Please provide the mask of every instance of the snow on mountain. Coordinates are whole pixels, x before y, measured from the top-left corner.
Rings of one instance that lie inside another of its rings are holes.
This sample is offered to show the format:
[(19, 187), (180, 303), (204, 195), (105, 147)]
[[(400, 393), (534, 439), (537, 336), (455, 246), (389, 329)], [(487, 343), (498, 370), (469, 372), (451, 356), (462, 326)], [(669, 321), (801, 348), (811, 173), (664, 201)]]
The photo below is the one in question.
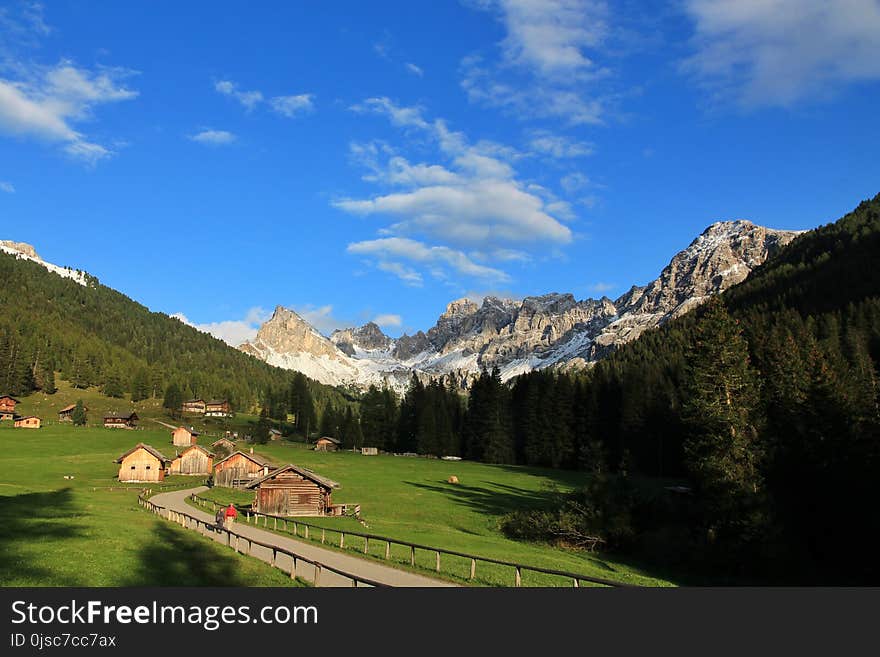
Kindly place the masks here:
[(424, 380), (441, 376), (464, 388), (485, 368), (499, 367), (503, 381), (539, 368), (585, 366), (607, 355), (614, 347), (638, 337), (644, 331), (688, 311), (708, 298), (744, 280), (755, 267), (797, 236), (798, 232), (767, 229), (743, 220), (713, 223), (685, 249), (674, 256), (657, 279), (644, 286), (634, 286), (614, 302), (608, 298), (577, 300), (570, 294), (550, 293), (517, 301), (487, 296), (480, 305), (468, 299), (452, 300), (430, 330), (392, 340), (375, 323), (334, 332), (329, 338), (322, 336), (293, 311), (279, 307), (253, 340), (240, 348), (275, 365), (299, 371), (325, 384), (361, 387), (387, 385), (399, 391), (404, 389), (413, 373)]
[(45, 261), (37, 254), (33, 246), (25, 243), (6, 240), (0, 240), (0, 251), (14, 256), (19, 259), (28, 260), (37, 263), (49, 271), (65, 278), (68, 278), (83, 286), (88, 286), (88, 273), (70, 268), (61, 267)]

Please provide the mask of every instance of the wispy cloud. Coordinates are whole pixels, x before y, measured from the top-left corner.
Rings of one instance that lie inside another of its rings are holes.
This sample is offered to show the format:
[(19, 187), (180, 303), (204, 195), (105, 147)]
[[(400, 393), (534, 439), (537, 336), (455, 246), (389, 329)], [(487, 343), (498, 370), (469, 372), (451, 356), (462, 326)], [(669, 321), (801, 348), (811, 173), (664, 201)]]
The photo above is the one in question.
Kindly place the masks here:
[(333, 314), (333, 305), (314, 306), (310, 304), (294, 306), (294, 310), (313, 327), (324, 335), (328, 335), (337, 329), (343, 329), (354, 325), (351, 321), (337, 318)]
[(202, 129), (202, 130), (190, 136), (191, 140), (202, 144), (214, 146), (225, 145), (230, 144), (236, 140), (236, 136), (232, 133), (226, 130)]
[(543, 130), (532, 133), (529, 143), (530, 149), (534, 152), (557, 159), (568, 159), (585, 157), (593, 154), (594, 150), (593, 145), (567, 136), (556, 134)]
[(683, 64), (683, 69), (707, 88), (717, 102), (731, 102), (746, 108), (762, 106), (789, 106), (805, 99), (826, 97), (848, 84), (880, 79), (880, 4), (875, 0), (775, 0), (771, 2), (732, 0), (686, 0), (684, 7), (695, 25), (694, 52)]
[(7, 181), (0, 181), (0, 191), (7, 193), (15, 193), (15, 188), (13, 184)]
[(612, 290), (618, 287), (614, 284), (600, 281), (593, 284), (589, 286), (589, 290), (594, 293), (603, 294)]
[(233, 99), (240, 103), (246, 110), (251, 111), (264, 99), (263, 94), (259, 91), (255, 90), (249, 91), (241, 91), (234, 82), (227, 80), (222, 80), (215, 83), (214, 87), (217, 92)]
[(400, 314), (379, 314), (372, 321), (380, 327), (397, 327), (402, 326), (403, 320)]
[(415, 64), (410, 62), (406, 62), (404, 66), (405, 66), (406, 70), (415, 75), (419, 77), (423, 77), (424, 73), (423, 69)]
[(272, 111), (288, 118), (293, 118), (297, 116), (314, 110), (314, 94), (309, 93), (268, 97), (258, 90), (242, 91), (235, 82), (228, 80), (215, 81), (214, 87), (217, 92), (233, 99), (240, 103), (249, 113), (265, 102)]
[(170, 315), (182, 322), (203, 332), (208, 333), (232, 346), (238, 346), (245, 342), (254, 338), (261, 324), (268, 320), (271, 314), (261, 307), (251, 307), (242, 319), (228, 320), (198, 324), (193, 322), (184, 314), (180, 312)]
[(19, 137), (32, 138), (61, 145), (63, 151), (71, 157), (88, 164), (93, 164), (112, 155), (110, 148), (92, 142), (74, 126), (80, 123), (93, 121), (96, 108), (101, 105), (134, 99), (139, 93), (123, 85), (122, 81), (135, 73), (124, 69), (103, 67), (92, 70), (78, 67), (70, 60), (62, 60), (54, 66), (24, 65), (18, 67), (19, 78), (15, 79), (0, 79), (0, 132)]
[(597, 62), (593, 53), (600, 54), (609, 34), (609, 9), (603, 0), (485, 0), (472, 5), (492, 13), (505, 28), (506, 36), (497, 46), (497, 56), (490, 61), (479, 55), (470, 55), (462, 60), (462, 86), (471, 102), (505, 110), (521, 118), (561, 118), (573, 125), (602, 123), (605, 110), (603, 96), (593, 84), (609, 76), (610, 70)]

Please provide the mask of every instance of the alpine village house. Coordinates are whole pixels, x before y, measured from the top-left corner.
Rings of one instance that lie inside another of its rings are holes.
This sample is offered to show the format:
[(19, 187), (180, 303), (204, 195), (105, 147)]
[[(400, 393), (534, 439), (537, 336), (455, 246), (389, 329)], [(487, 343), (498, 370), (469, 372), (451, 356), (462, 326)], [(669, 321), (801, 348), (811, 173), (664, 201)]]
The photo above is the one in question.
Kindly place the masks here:
[(14, 420), (15, 416), (15, 407), (20, 401), (8, 395), (2, 395), (0, 398), (0, 421), (9, 420)]
[(226, 400), (213, 400), (207, 401), (200, 399), (193, 399), (183, 403), (181, 409), (183, 413), (196, 414), (203, 415), (207, 417), (220, 417), (224, 418), (233, 416), (230, 403)]
[(168, 474), (173, 475), (209, 475), (212, 470), (214, 454), (198, 444), (192, 444), (181, 452), (171, 461)]
[(342, 515), (346, 505), (331, 505), (331, 490), (340, 487), (338, 483), (322, 477), (307, 469), (292, 464), (288, 464), (269, 473), (245, 486), (256, 491), (252, 509), (258, 512), (269, 515), (286, 516), (313, 516)]
[(214, 486), (237, 488), (244, 488), (253, 481), (268, 474), (274, 467), (268, 459), (253, 453), (252, 448), (249, 454), (238, 450), (213, 465), (213, 480)]
[(114, 462), (120, 464), (118, 478), (119, 482), (158, 482), (164, 480), (167, 465), (171, 460), (151, 446), (143, 443), (138, 443), (137, 445), (117, 458)]

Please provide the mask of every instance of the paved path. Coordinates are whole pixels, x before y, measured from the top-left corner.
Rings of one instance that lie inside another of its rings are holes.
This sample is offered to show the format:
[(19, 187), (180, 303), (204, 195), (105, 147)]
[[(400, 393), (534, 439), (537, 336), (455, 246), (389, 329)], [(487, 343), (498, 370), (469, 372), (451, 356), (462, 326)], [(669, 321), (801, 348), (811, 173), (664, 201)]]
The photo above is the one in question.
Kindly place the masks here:
[[(453, 587), (452, 583), (397, 569), (375, 562), (320, 547), (312, 543), (289, 538), (251, 526), (237, 521), (232, 528), (235, 532), (245, 537), (286, 549), (298, 555), (364, 578), (397, 587)], [(157, 494), (150, 499), (153, 503), (181, 513), (187, 514), (213, 525), (214, 516), (186, 503), (186, 498), (193, 494), (206, 491), (206, 486)], [(319, 583), (320, 587), (351, 586), (351, 580), (325, 569), (320, 576)], [(308, 563), (298, 563), (297, 575), (310, 582), (314, 582), (316, 569)], [(272, 550), (254, 544), (251, 555), (264, 561), (272, 562)], [(290, 571), (292, 559), (286, 555), (278, 554), (277, 565), (286, 572)], [(213, 540), (225, 543), (225, 534), (210, 531), (201, 533)]]

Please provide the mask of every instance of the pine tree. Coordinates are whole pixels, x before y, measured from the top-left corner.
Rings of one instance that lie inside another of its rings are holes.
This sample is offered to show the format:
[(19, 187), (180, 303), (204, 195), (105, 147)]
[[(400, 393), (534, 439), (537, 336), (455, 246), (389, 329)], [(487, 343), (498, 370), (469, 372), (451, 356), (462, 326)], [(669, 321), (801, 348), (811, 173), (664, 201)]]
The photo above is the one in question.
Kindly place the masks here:
[(254, 433), (254, 442), (258, 444), (266, 444), (269, 439), (269, 433), (271, 425), (268, 408), (263, 406)]
[(82, 399), (78, 399), (76, 403), (75, 407), (72, 412), (72, 421), (74, 426), (85, 426), (87, 419), (85, 410), (84, 405)]
[(172, 382), (166, 387), (163, 398), (163, 408), (167, 410), (171, 416), (176, 418), (180, 415), (183, 402), (183, 396), (179, 386), (176, 382)]

